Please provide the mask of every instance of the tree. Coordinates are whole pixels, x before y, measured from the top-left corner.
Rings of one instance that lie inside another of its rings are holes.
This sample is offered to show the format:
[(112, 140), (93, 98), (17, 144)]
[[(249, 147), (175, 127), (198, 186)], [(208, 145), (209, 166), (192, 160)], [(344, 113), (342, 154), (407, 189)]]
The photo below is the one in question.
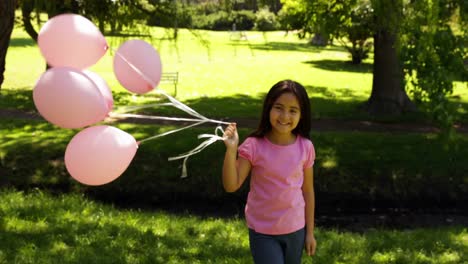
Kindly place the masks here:
[(309, 1), (303, 0), (283, 0), (283, 7), (279, 13), (280, 21), (283, 27), (287, 30), (299, 30), (299, 38), (310, 38), (310, 43), (319, 46), (325, 46), (331, 43), (335, 39), (348, 50), (351, 55), (353, 64), (358, 64), (367, 57), (370, 50), (370, 46), (368, 41), (372, 34), (371, 30), (373, 17), (371, 5), (368, 0), (342, 0), (338, 1), (320, 0)]
[(40, 17), (32, 17), (34, 15), (38, 16), (41, 11), (47, 13), (49, 19), (52, 17), (62, 13), (78, 13), (78, 1), (49, 1), (45, 0), (41, 1), (35, 0), (20, 0), (20, 4), (22, 13), (22, 20), (25, 31), (30, 35), (33, 40), (37, 42), (38, 34), (33, 25), (34, 18), (36, 19), (36, 22), (40, 23)]
[(37, 15), (41, 12), (47, 14), (49, 19), (59, 14), (66, 13), (73, 13), (82, 15), (93, 21), (95, 21), (102, 33), (106, 33), (107, 25), (111, 33), (116, 33), (126, 27), (134, 29), (135, 21), (144, 20), (149, 16), (151, 12), (146, 13), (141, 11), (146, 8), (153, 7), (144, 0), (122, 0), (118, 1), (110, 0), (71, 0), (61, 1), (39, 0), (20, 0), (20, 5), (22, 13), (22, 20), (26, 32), (36, 41), (38, 34), (33, 24), (41, 22)]
[(351, 55), (353, 64), (361, 64), (363, 60), (367, 58), (371, 50), (371, 44), (369, 40), (372, 35), (373, 21), (372, 8), (370, 4), (365, 1), (360, 1), (356, 7), (352, 9), (350, 14), (351, 18), (350, 23), (343, 25), (343, 34), (346, 38), (338, 38), (339, 43), (346, 48)]
[(453, 92), (453, 82), (458, 78), (467, 80), (467, 72), (462, 60), (466, 53), (466, 35), (455, 36), (451, 29), (450, 24), (452, 16), (458, 11), (460, 12), (458, 24), (463, 26), (466, 15), (462, 14), (466, 7), (466, 1), (454, 0), (414, 0), (410, 1), (396, 0), (392, 1), (380, 0), (371, 0), (375, 15), (374, 34), (374, 70), (372, 92), (370, 97), (366, 104), (366, 110), (371, 113), (397, 114), (402, 112), (415, 110), (415, 105), (408, 97), (406, 91), (412, 91), (415, 100), (429, 102), (430, 106), (429, 110), (433, 119), (441, 128), (450, 129), (454, 120), (450, 111), (447, 97)]
[(4, 79), (6, 56), (11, 36), (12, 31), (14, 26), (15, 13), (16, 5), (16, 0), (2, 0), (0, 3), (0, 90), (3, 83)]
[(467, 15), (466, 12), (468, 8), (465, 0), (327, 0), (283, 0), (283, 8), (290, 9), (301, 14), (302, 20), (301, 28), (302, 32), (318, 32), (333, 37), (339, 37), (352, 21), (352, 10), (357, 6), (368, 3), (371, 7), (372, 15), (372, 22), (368, 27), (373, 36), (374, 44), (374, 57), (372, 91), (370, 97), (363, 106), (364, 110), (373, 115), (398, 115), (408, 111), (416, 111), (416, 106), (408, 97), (407, 90), (413, 90), (413, 95), (426, 94), (425, 99), (434, 103), (440, 113), (446, 113), (447, 103), (446, 97), (451, 91), (455, 76), (466, 80), (466, 67), (461, 63), (466, 55), (466, 47), (462, 44), (467, 42), (465, 34), (456, 37), (450, 29), (449, 20), (458, 10), (459, 24), (465, 33)]
[(468, 57), (467, 46), (467, 17), (468, 5), (466, 1), (454, 0), (413, 0), (411, 5), (406, 6), (405, 11), (406, 20), (402, 27), (401, 42), (401, 57), (404, 67), (408, 90), (413, 96), (413, 100), (427, 106), (435, 122), (446, 132), (451, 132), (456, 112), (450, 108), (448, 97), (453, 91), (453, 82), (456, 80), (464, 82), (468, 81), (468, 71), (466, 62)]
[(376, 115), (397, 115), (406, 112), (416, 110), (416, 106), (410, 100), (405, 90), (404, 74), (402, 64), (399, 58), (399, 39), (400, 27), (402, 23), (403, 7), (402, 0), (395, 0), (391, 1), (385, 0), (373, 0), (372, 5), (374, 9), (374, 52), (373, 75), (372, 89), (370, 97), (364, 106), (364, 109), (371, 114)]

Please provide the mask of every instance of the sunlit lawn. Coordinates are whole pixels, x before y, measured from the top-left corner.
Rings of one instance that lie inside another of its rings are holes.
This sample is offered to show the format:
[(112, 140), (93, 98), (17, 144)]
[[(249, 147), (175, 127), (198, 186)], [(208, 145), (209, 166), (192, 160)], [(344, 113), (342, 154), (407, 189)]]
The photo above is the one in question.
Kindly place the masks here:
[[(366, 100), (370, 94), (372, 82), (372, 60), (368, 59), (362, 65), (354, 66), (348, 63), (349, 55), (343, 48), (335, 46), (324, 48), (318, 48), (307, 45), (306, 40), (300, 40), (292, 33), (287, 35), (283, 32), (247, 32), (248, 40), (231, 40), (229, 32), (198, 31), (194, 34), (186, 30), (180, 30), (179, 40), (175, 43), (166, 39), (166, 32), (160, 29), (153, 29), (152, 38), (132, 37), (128, 39), (142, 39), (151, 43), (160, 53), (163, 65), (163, 71), (179, 71), (178, 98), (202, 113), (218, 117), (258, 117), (257, 110), (264, 95), (275, 82), (287, 78), (297, 80), (307, 87), (312, 103), (314, 117), (353, 118), (367, 118), (364, 114), (357, 111), (356, 106)], [(36, 81), (44, 71), (45, 63), (38, 48), (29, 38), (27, 34), (18, 28), (14, 31), (7, 57), (7, 64), (3, 92), (8, 94), (12, 90), (23, 90), (28, 96)], [(109, 52), (91, 69), (99, 74), (108, 82), (114, 93), (117, 107), (139, 104), (155, 103), (154, 93), (147, 95), (133, 96), (120, 85), (114, 75), (112, 65), (114, 52), (125, 39), (117, 37), (106, 37), (111, 48)], [(466, 84), (456, 83), (455, 91), (458, 113), (468, 115), (468, 89)], [(147, 109), (151, 113), (181, 114), (176, 109)], [(2, 102), (2, 106), (14, 107), (14, 103), (21, 105), (25, 102), (17, 98), (9, 100)], [(159, 88), (173, 94), (174, 87), (170, 84), (162, 83)], [(201, 38), (208, 41), (202, 43)], [(32, 105), (27, 107), (34, 109)]]
[[(199, 98), (201, 96), (224, 96), (232, 94), (257, 95), (266, 92), (273, 83), (283, 78), (292, 78), (308, 86), (319, 87), (325, 87), (331, 90), (340, 89), (347, 89), (354, 95), (366, 97), (370, 90), (371, 76), (369, 63), (357, 68), (354, 73), (345, 71), (337, 75), (335, 71), (330, 71), (330, 67), (338, 67), (333, 65), (333, 61), (345, 61), (349, 55), (340, 48), (319, 49), (309, 46), (303, 41), (298, 40), (292, 33), (285, 37), (285, 32), (271, 32), (264, 35), (260, 32), (248, 32), (248, 41), (230, 41), (228, 32), (218, 32), (202, 31), (200, 35), (209, 41), (209, 46), (203, 45), (196, 36), (185, 30), (181, 30), (176, 46), (172, 41), (157, 39), (165, 37), (164, 31), (155, 31), (152, 39), (141, 37), (140, 39), (150, 42), (159, 50), (163, 64), (163, 71), (180, 71), (180, 99), (187, 99)], [(16, 29), (13, 35), (7, 59), (7, 66), (5, 88), (31, 88), (35, 80), (44, 72), (44, 61), (37, 46), (30, 41), (28, 35), (20, 29)], [(105, 78), (115, 91), (124, 91), (114, 76), (112, 67), (113, 53), (119, 46), (122, 40), (116, 37), (106, 37), (112, 49), (91, 69)], [(171, 92), (173, 88), (169, 85), (166, 89)], [(321, 66), (320, 61), (326, 62)], [(135, 39), (139, 37), (132, 37), (128, 39)]]
[[(243, 221), (237, 218), (227, 219), (210, 217), (202, 218), (186, 214), (176, 215), (160, 211), (123, 210), (91, 201), (78, 194), (54, 195), (38, 190), (27, 193), (11, 190), (2, 190), (0, 196), (0, 263), (190, 263), (251, 263), (247, 231)], [(312, 258), (304, 256), (303, 263), (421, 263), (429, 264), (466, 263), (468, 259), (468, 231), (466, 227), (449, 227), (429, 229), (403, 230), (382, 230), (370, 229), (365, 234), (318, 228), (316, 234), (318, 242), (317, 255)]]

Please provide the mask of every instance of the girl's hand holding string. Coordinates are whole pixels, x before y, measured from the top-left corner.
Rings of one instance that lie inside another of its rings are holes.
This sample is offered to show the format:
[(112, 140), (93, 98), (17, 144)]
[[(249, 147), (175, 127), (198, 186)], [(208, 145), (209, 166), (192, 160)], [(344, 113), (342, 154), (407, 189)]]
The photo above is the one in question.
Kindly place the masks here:
[(223, 135), (225, 139), (224, 140), (225, 145), (228, 150), (233, 150), (237, 151), (237, 149), (239, 141), (239, 137), (237, 131), (236, 123), (232, 123), (228, 125), (228, 126), (225, 130), (224, 135)]
[(237, 159), (237, 151), (239, 140), (236, 125), (235, 123), (231, 123), (226, 128), (223, 135), (224, 141), (226, 147), (226, 151), (223, 166), (223, 177), (222, 177), (224, 189), (228, 192), (233, 192), (237, 190), (242, 183), (239, 179), (239, 177), (236, 159)]

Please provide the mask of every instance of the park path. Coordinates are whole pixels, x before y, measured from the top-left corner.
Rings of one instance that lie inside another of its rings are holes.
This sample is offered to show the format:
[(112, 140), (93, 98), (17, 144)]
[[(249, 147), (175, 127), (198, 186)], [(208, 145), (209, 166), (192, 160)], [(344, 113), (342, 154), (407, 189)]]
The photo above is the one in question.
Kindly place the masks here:
[[(414, 123), (386, 123), (361, 120), (349, 120), (327, 119), (313, 119), (311, 124), (312, 126), (312, 131), (322, 132), (343, 131), (377, 132), (384, 133), (434, 133), (440, 130), (436, 127), (428, 124)], [(180, 122), (176, 123), (172, 121), (157, 120), (141, 117), (138, 118), (132, 117), (122, 118), (113, 120), (113, 122), (125, 123), (146, 124), (173, 125), (187, 125), (190, 123)], [(43, 118), (36, 112), (29, 112), (13, 109), (0, 109), (0, 118), (14, 118), (23, 119), (40, 120)], [(259, 119), (235, 118), (221, 120), (228, 122), (236, 122), (240, 128), (256, 128)], [(468, 123), (463, 124), (455, 124), (454, 127), (457, 132), (461, 133), (468, 134)], [(210, 122), (205, 125), (214, 126)]]

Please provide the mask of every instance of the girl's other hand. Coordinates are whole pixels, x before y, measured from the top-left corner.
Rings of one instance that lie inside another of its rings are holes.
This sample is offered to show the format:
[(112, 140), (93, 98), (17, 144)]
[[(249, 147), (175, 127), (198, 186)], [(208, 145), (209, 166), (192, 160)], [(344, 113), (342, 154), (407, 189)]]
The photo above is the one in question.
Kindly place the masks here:
[(315, 238), (313, 234), (307, 234), (306, 236), (305, 245), (305, 249), (308, 256), (310, 256), (315, 255), (316, 247), (317, 243)]
[(233, 123), (229, 124), (227, 128), (226, 128), (223, 136), (225, 137), (224, 142), (227, 148), (230, 149), (235, 149), (237, 150), (239, 139), (237, 131), (236, 123)]

